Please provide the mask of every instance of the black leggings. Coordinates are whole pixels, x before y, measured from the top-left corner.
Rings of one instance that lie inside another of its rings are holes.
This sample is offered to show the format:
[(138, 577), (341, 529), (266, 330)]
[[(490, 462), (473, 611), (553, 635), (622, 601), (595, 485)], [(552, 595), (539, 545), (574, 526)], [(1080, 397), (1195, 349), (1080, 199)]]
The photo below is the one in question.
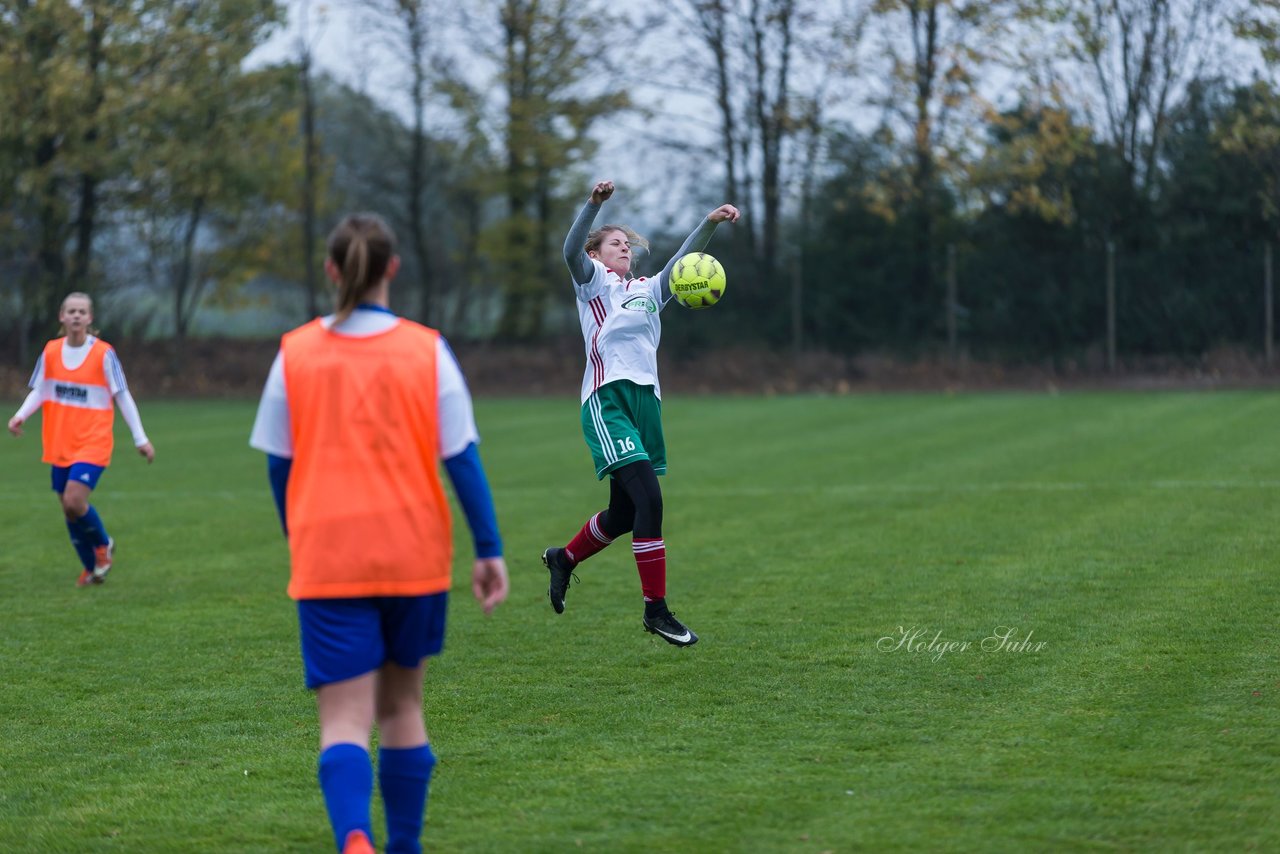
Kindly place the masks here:
[(637, 538), (648, 539), (662, 538), (663, 505), (660, 485), (655, 471), (650, 461), (645, 459), (620, 467), (612, 472), (610, 478), (610, 498), (608, 508), (601, 514), (599, 524), (606, 536), (613, 539), (629, 531)]

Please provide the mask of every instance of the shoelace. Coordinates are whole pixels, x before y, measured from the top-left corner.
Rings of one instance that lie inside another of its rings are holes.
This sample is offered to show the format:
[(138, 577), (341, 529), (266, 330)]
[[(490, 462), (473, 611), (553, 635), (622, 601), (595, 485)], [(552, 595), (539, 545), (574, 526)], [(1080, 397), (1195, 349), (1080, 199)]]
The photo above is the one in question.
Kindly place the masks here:
[(668, 610), (652, 617), (651, 621), (655, 624), (663, 628), (677, 633), (685, 629), (675, 618), (674, 613)]
[(579, 578), (574, 570), (570, 570), (569, 579), (565, 581), (565, 586), (566, 590), (572, 583), (581, 583)]

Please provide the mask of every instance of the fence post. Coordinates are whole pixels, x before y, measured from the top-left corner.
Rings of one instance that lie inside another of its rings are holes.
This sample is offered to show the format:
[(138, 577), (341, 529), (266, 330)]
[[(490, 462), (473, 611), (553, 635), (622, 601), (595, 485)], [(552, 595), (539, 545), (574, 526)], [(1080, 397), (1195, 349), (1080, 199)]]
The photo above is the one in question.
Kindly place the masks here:
[(958, 298), (956, 260), (956, 246), (950, 242), (947, 246), (946, 292), (946, 322), (949, 358), (954, 364), (957, 360), (958, 337), (957, 330), (957, 302)]
[(1264, 246), (1264, 359), (1267, 366), (1271, 366), (1273, 359), (1274, 321), (1273, 276), (1273, 252), (1272, 243), (1269, 239)]
[(1116, 291), (1115, 274), (1115, 246), (1114, 241), (1108, 240), (1106, 246), (1107, 255), (1106, 274), (1106, 363), (1108, 372), (1114, 372), (1116, 361), (1116, 314), (1115, 295)]

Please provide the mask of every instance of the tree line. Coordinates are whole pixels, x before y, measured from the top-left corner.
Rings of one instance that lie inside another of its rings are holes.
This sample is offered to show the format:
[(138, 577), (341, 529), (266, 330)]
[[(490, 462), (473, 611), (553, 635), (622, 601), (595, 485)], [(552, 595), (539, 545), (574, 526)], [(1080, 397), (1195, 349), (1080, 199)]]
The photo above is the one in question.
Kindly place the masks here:
[[(463, 339), (536, 342), (574, 327), (559, 245), (593, 178), (630, 173), (660, 261), (706, 209), (731, 200), (747, 214), (712, 247), (729, 271), (732, 296), (715, 309), (719, 322), (669, 325), (686, 346), (749, 345), (837, 352), (963, 350), (988, 358), (1075, 358), (1119, 339), (1122, 352), (1193, 357), (1216, 346), (1244, 346), (1270, 356), (1270, 255), (1280, 208), (1280, 0), (674, 0), (659, 13), (582, 0), (493, 0), (455, 5), (421, 0), (360, 0), (341, 24), (318, 3), (234, 0), (11, 0), (0, 7), (0, 322), (4, 358), (27, 362), (50, 333), (61, 296), (76, 289), (114, 300), (117, 327), (144, 315), (174, 340), (177, 360), (203, 306), (285, 296), (301, 321), (329, 307), (320, 269), (323, 235), (341, 211), (373, 208), (389, 218), (402, 240), (398, 310)], [(340, 24), (352, 67), (339, 77), (318, 68), (319, 37)], [(281, 29), (287, 10), (297, 16), (286, 60), (254, 63), (253, 52)]]

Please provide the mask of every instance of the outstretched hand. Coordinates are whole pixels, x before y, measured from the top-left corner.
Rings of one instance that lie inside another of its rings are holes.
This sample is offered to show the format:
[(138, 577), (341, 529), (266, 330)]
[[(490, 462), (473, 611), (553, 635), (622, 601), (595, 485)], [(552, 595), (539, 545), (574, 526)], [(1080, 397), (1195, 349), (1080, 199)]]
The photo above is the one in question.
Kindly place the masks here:
[(155, 456), (155, 450), (150, 442), (137, 446), (138, 453), (145, 458), (148, 464), (152, 463)]
[(593, 188), (590, 199), (591, 203), (598, 205), (610, 198), (613, 193), (615, 188), (613, 182), (607, 180), (596, 183)]
[(730, 204), (724, 204), (719, 207), (708, 214), (708, 218), (711, 222), (716, 223), (727, 221), (732, 223), (737, 221), (740, 217), (740, 211), (734, 206)]
[(23, 422), (16, 416), (8, 420), (8, 429), (11, 434), (16, 437), (20, 437), (23, 433), (21, 426)]
[(477, 558), (473, 564), (472, 579), (473, 594), (480, 603), (483, 611), (486, 615), (491, 614), (498, 604), (506, 600), (509, 589), (509, 584), (505, 560), (501, 557), (492, 557), (490, 558)]

